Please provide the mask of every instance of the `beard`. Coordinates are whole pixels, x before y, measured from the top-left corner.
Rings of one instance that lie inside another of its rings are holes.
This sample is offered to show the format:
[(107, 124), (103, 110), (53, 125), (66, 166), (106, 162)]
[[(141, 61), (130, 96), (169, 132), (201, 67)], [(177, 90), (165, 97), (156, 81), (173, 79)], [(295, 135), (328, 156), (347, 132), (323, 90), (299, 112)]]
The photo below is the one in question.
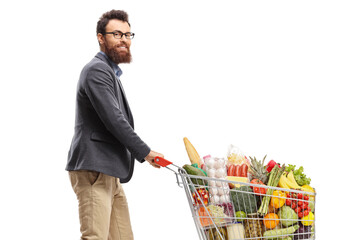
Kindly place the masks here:
[[(104, 45), (105, 49), (105, 53), (115, 64), (126, 63), (130, 63), (132, 60), (132, 58), (130, 50), (128, 45), (124, 43), (120, 44), (117, 44), (113, 46), (109, 46), (105, 41)], [(127, 52), (120, 51), (120, 46), (125, 46), (127, 50)]]

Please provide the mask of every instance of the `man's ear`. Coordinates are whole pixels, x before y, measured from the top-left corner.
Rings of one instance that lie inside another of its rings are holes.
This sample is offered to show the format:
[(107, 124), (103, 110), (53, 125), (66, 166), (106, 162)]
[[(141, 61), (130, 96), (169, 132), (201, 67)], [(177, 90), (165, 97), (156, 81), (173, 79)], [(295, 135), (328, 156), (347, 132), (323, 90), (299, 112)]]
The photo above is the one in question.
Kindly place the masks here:
[(104, 44), (104, 43), (105, 39), (104, 41), (104, 36), (100, 33), (97, 34), (98, 41), (100, 45)]

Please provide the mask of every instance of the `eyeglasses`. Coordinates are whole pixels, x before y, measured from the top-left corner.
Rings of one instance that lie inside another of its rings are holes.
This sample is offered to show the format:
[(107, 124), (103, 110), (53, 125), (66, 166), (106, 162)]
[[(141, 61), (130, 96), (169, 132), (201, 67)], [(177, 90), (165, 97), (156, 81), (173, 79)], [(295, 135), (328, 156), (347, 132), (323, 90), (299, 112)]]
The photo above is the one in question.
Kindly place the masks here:
[(129, 32), (123, 33), (120, 31), (114, 31), (112, 32), (106, 32), (102, 35), (109, 34), (113, 34), (114, 38), (119, 39), (121, 39), (124, 35), (126, 39), (133, 39), (135, 34), (136, 33)]

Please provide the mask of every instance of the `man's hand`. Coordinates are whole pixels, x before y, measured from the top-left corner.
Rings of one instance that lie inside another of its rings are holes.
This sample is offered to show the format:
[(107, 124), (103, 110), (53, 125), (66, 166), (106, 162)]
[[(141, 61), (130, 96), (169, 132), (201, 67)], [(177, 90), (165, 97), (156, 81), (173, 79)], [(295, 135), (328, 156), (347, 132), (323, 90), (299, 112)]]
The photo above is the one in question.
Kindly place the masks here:
[(149, 162), (152, 166), (156, 168), (160, 168), (160, 165), (159, 165), (154, 162), (154, 158), (157, 156), (164, 158), (164, 155), (151, 150), (149, 154), (145, 157), (145, 160)]

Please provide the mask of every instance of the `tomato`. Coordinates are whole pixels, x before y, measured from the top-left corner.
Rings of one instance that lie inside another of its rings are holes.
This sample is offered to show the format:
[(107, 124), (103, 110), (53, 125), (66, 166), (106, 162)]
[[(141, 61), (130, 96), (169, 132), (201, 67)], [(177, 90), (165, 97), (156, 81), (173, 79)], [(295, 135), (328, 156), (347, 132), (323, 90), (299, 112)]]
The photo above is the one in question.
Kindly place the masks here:
[(246, 164), (242, 164), (240, 167), (240, 177), (247, 177), (248, 170), (248, 166)]
[[(266, 194), (267, 190), (266, 188), (256, 187), (252, 187), (251, 185), (251, 188), (253, 188), (254, 193), (258, 194), (256, 195), (262, 194)], [(265, 184), (261, 181), (258, 179), (254, 179), (249, 183), (253, 184), (264, 185), (265, 187)]]
[(291, 208), (294, 209), (296, 208), (296, 202), (292, 202)]
[(291, 206), (292, 202), (290, 199), (286, 199), (286, 204), (287, 206)]
[(301, 207), (303, 206), (304, 202), (302, 201), (298, 201), (298, 206)]
[(297, 207), (293, 210), (297, 213), (300, 213), (301, 212), (301, 208), (299, 207)]
[(304, 214), (301, 212), (299, 212), (298, 215), (299, 218), (302, 218)]
[(235, 175), (233, 176), (237, 176), (240, 177), (241, 173), (240, 168), (242, 167), (239, 165), (237, 165), (235, 169)]
[(227, 175), (230, 176), (236, 176), (234, 175), (235, 173), (235, 165), (230, 165), (228, 169), (228, 171)]
[(265, 185), (261, 180), (257, 179), (253, 179), (250, 183), (252, 184)]
[(304, 202), (304, 206), (307, 207), (308, 207), (309, 203), (310, 202)]
[(303, 194), (302, 193), (298, 193), (297, 196), (298, 199), (302, 199), (303, 198)]
[(305, 216), (309, 215), (309, 210), (305, 210), (303, 214)]
[(309, 196), (307, 195), (305, 195), (304, 198), (304, 200), (309, 200)]

